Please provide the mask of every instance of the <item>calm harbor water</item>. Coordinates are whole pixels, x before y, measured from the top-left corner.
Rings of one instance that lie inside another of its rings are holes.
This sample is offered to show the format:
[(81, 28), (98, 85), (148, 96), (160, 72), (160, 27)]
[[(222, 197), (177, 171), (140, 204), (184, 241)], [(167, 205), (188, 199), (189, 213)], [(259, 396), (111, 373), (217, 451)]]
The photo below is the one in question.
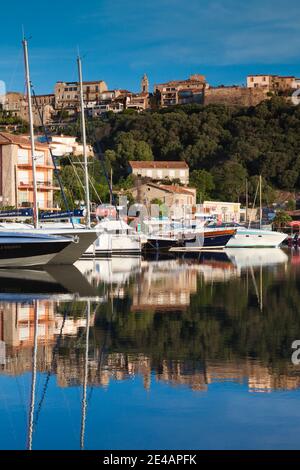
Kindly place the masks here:
[(79, 262), (72, 268), (53, 268), (46, 271), (28, 270), (0, 270), (0, 449), (300, 449), (300, 367), (292, 364), (292, 342), (300, 339), (300, 253), (277, 250), (233, 250), (218, 255), (208, 254), (186, 259), (117, 259)]

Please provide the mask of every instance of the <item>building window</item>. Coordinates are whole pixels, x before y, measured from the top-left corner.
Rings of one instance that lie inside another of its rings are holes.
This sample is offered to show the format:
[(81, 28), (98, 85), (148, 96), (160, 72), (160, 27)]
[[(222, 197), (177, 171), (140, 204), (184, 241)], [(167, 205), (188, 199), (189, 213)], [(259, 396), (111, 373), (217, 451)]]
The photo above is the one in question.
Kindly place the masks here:
[(23, 205), (21, 204), (28, 202), (28, 196), (27, 191), (19, 191), (18, 194), (18, 199), (19, 205)]
[(29, 184), (29, 172), (27, 171), (20, 171), (18, 172), (19, 182), (22, 184)]
[(18, 149), (18, 163), (22, 164), (26, 163), (25, 164), (29, 162), (29, 158), (28, 151), (24, 149)]

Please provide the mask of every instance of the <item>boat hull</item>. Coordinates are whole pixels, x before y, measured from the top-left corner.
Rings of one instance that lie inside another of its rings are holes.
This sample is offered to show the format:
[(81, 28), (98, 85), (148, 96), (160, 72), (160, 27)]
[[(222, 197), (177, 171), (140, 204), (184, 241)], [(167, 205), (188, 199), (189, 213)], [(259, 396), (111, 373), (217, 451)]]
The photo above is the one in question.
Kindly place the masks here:
[(185, 242), (184, 251), (190, 252), (203, 250), (208, 249), (222, 249), (226, 247), (231, 239), (235, 233), (235, 230), (216, 230), (212, 231), (204, 231), (203, 233), (199, 233), (197, 237), (192, 240)]
[(147, 242), (143, 245), (142, 249), (143, 253), (149, 253), (166, 252), (171, 251), (169, 250), (179, 248), (183, 245), (175, 239), (161, 238), (149, 238)]
[[(74, 243), (70, 246), (68, 246), (54, 257), (49, 264), (54, 265), (71, 265), (81, 258), (82, 256), (91, 245), (97, 239), (97, 235), (96, 231), (83, 229), (79, 230), (73, 229), (69, 230), (67, 229), (65, 230), (53, 231), (52, 234), (60, 235), (66, 237), (75, 238), (76, 243)], [(46, 233), (51, 233), (48, 229)]]
[(233, 236), (226, 246), (229, 248), (278, 248), (284, 241), (287, 237), (287, 235), (279, 232), (266, 231), (256, 230), (238, 230), (235, 236)]
[(0, 237), (0, 267), (20, 267), (41, 266), (50, 263), (54, 257), (71, 244), (71, 240), (47, 242), (45, 238), (40, 240), (36, 239), (30, 240), (23, 237), (14, 236), (9, 238), (4, 237)]
[(121, 256), (124, 257), (141, 256), (141, 242), (139, 238), (132, 236), (124, 234), (114, 235), (106, 233), (101, 233), (103, 234), (98, 234), (98, 237), (94, 244), (89, 247), (86, 252), (82, 255), (81, 259), (106, 258), (117, 257)]

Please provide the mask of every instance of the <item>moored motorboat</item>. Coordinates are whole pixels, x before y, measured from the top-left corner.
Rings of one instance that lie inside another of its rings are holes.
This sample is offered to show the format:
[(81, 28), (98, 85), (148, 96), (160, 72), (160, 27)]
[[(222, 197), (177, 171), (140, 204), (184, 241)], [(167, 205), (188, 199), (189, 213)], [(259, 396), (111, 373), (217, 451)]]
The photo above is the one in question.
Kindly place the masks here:
[(287, 237), (287, 235), (283, 233), (268, 230), (254, 229), (249, 229), (242, 227), (238, 227), (236, 233), (227, 244), (227, 248), (278, 248), (284, 241)]
[(115, 220), (111, 219), (104, 219), (94, 227), (97, 234), (97, 239), (86, 251), (81, 258), (87, 259), (90, 258), (96, 258), (107, 257), (105, 258), (124, 256), (141, 256), (141, 238), (139, 234), (135, 233), (132, 227), (120, 219)]
[(37, 266), (46, 265), (63, 250), (74, 243), (72, 238), (69, 238), (53, 236), (31, 232), (0, 231), (0, 267), (16, 267)]
[(217, 249), (217, 250), (225, 248), (232, 237), (235, 235), (236, 231), (235, 229), (207, 229), (205, 228), (197, 234), (192, 238), (188, 238), (188, 235), (186, 235), (182, 247), (177, 248), (173, 248), (169, 251), (175, 251), (194, 252), (207, 249)]
[(142, 249), (142, 253), (149, 253), (168, 252), (173, 250), (182, 248), (185, 245), (181, 239), (174, 237), (170, 237), (162, 235), (154, 235), (147, 238), (147, 242), (143, 244)]
[(6, 223), (0, 223), (0, 234), (4, 231), (26, 234), (30, 232), (33, 232), (38, 235), (58, 236), (61, 237), (68, 238), (77, 242), (67, 246), (58, 253), (51, 259), (50, 264), (57, 265), (72, 265), (84, 254), (97, 238), (97, 232), (92, 229), (88, 229), (81, 225), (74, 226), (70, 223), (46, 223), (41, 225), (40, 228), (34, 229), (32, 225), (19, 223), (18, 224)]

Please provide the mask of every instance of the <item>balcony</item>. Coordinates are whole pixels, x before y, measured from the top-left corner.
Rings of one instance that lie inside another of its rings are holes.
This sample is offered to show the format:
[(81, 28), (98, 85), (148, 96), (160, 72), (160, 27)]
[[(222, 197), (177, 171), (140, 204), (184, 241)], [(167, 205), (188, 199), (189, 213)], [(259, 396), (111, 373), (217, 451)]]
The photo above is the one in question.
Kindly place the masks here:
[[(55, 207), (53, 207), (54, 205), (53, 201), (49, 200), (42, 204), (39, 203), (39, 210), (42, 211), (52, 211), (54, 212), (60, 210), (59, 208)], [(33, 202), (27, 201), (24, 202), (20, 203), (19, 202), (18, 207), (19, 209), (30, 208), (34, 207), (33, 206)]]
[[(49, 181), (37, 181), (37, 189), (44, 190), (58, 190), (61, 189), (57, 186), (55, 186), (53, 182)], [(18, 188), (21, 189), (26, 189), (33, 190), (33, 182), (22, 182), (22, 181), (18, 183)]]
[[(36, 168), (53, 170), (54, 168), (52, 161), (42, 162), (38, 162), (37, 160), (36, 164)], [(17, 166), (19, 169), (23, 169), (32, 168), (32, 162), (21, 162), (23, 163), (18, 163)]]

